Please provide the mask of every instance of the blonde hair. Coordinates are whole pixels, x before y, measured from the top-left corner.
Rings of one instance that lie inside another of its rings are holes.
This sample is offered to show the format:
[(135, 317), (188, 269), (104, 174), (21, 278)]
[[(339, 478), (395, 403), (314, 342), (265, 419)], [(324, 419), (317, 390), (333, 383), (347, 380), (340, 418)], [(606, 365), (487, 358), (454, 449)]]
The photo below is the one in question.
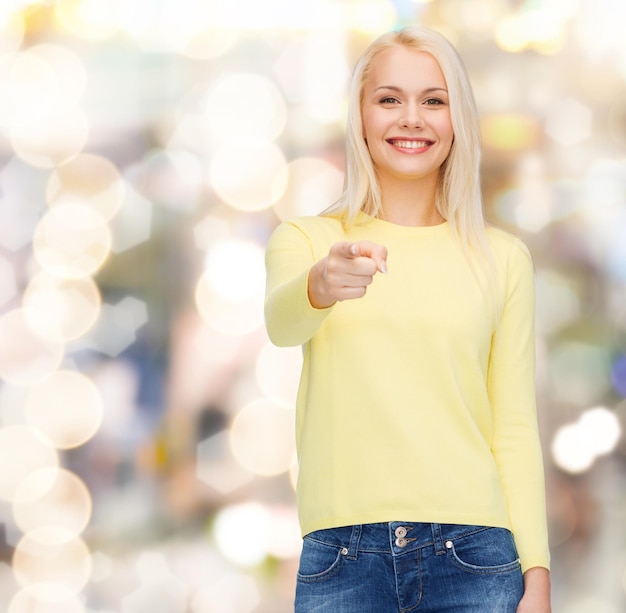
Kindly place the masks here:
[(478, 114), (471, 86), (463, 63), (456, 49), (442, 34), (425, 27), (415, 26), (384, 34), (369, 45), (356, 64), (353, 74), (349, 99), (346, 144), (346, 171), (342, 196), (323, 214), (339, 214), (350, 226), (361, 210), (374, 218), (382, 213), (381, 193), (374, 166), (363, 133), (361, 108), (364, 86), (375, 57), (383, 51), (399, 46), (431, 54), (439, 64), (447, 85), (454, 138), (450, 152), (441, 169), (435, 200), (436, 207), (462, 245), (464, 252), (472, 264), (477, 256), (486, 278), (492, 278), (493, 259), (486, 235), (480, 180), (481, 143)]

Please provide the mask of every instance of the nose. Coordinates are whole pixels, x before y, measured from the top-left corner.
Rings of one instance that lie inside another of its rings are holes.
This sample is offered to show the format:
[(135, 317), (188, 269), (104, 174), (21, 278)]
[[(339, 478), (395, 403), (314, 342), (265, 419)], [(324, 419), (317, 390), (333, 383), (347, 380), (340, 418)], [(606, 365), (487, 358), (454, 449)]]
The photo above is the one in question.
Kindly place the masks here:
[(402, 108), (403, 112), (400, 116), (400, 126), (408, 128), (419, 128), (424, 126), (424, 119), (418, 104), (414, 103), (407, 103)]

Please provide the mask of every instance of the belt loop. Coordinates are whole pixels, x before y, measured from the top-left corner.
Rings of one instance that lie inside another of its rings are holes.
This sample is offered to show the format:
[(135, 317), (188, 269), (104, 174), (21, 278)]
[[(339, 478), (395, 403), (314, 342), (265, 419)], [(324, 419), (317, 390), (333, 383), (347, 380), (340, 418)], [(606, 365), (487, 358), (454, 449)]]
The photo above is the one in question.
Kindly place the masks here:
[(346, 557), (350, 559), (356, 560), (357, 558), (358, 547), (362, 531), (362, 525), (352, 525), (352, 532), (349, 545), (348, 550)]
[(436, 555), (441, 555), (445, 553), (445, 548), (441, 531), (441, 525), (438, 523), (431, 523), (431, 527), (434, 545)]

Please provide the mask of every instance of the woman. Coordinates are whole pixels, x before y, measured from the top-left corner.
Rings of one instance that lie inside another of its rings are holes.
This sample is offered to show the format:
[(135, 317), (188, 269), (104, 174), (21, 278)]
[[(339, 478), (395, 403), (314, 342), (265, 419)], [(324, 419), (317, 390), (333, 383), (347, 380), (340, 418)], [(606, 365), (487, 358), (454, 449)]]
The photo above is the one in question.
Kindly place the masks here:
[(322, 215), (285, 222), (274, 231), (267, 248), (266, 324), (271, 340), (279, 346), (304, 345), (304, 364), (297, 402), (297, 441), (299, 457), (298, 508), (304, 540), (296, 592), (296, 613), (396, 613), (400, 611), (472, 613), (550, 613), (549, 567), (542, 458), (537, 428), (534, 385), (533, 270), (528, 250), (517, 238), (484, 224), (479, 181), (480, 146), (477, 114), (466, 72), (454, 48), (442, 35), (424, 28), (410, 28), (382, 36), (365, 51), (354, 72), (349, 111), (345, 189), (339, 201)]

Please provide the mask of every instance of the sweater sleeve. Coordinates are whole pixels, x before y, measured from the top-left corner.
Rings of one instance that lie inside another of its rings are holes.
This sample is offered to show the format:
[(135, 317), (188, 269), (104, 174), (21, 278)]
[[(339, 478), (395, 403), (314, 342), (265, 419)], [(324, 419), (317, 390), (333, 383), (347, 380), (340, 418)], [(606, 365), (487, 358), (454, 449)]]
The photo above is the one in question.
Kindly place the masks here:
[(308, 297), (308, 277), (310, 268), (318, 260), (311, 239), (298, 224), (291, 222), (284, 222), (274, 230), (269, 240), (266, 251), (266, 278), (265, 323), (270, 340), (277, 346), (297, 346), (305, 343), (314, 335), (333, 308), (318, 309), (312, 306)]
[(536, 566), (549, 568), (550, 559), (548, 544), (543, 461), (537, 421), (535, 389), (534, 274), (530, 253), (520, 241), (508, 259), (505, 278), (505, 302), (491, 345), (488, 386), (494, 421), (492, 449), (503, 482), (510, 520), (518, 549), (523, 571)]

